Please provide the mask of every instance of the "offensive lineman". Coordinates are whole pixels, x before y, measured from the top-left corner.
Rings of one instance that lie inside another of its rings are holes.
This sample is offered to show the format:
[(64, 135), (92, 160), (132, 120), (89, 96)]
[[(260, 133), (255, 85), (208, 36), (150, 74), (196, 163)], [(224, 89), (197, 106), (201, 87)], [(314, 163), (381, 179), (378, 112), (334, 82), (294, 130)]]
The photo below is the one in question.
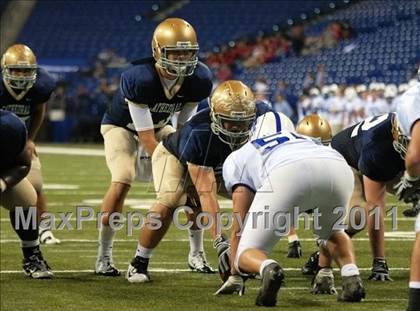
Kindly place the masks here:
[[(122, 212), (124, 201), (136, 174), (136, 158), (137, 154), (144, 161), (149, 161), (159, 141), (176, 130), (168, 123), (175, 112), (180, 112), (178, 124), (182, 126), (195, 112), (197, 103), (208, 97), (212, 88), (211, 73), (207, 66), (198, 61), (197, 57), (199, 48), (195, 31), (191, 25), (183, 19), (175, 18), (168, 18), (159, 24), (153, 33), (152, 44), (153, 58), (143, 59), (134, 63), (132, 67), (122, 73), (120, 87), (102, 121), (101, 132), (104, 138), (106, 161), (112, 176), (111, 184), (104, 198), (101, 210), (104, 213), (102, 217), (102, 226), (99, 236), (99, 247), (95, 270), (96, 274), (106, 276), (117, 276), (121, 274), (112, 262), (112, 248), (115, 231), (109, 224), (109, 217), (114, 212)], [(191, 269), (203, 273), (214, 273), (213, 269), (207, 264), (203, 248), (203, 231), (193, 226), (189, 231), (190, 241), (190, 251), (188, 262)], [(193, 202), (189, 200), (187, 204), (191, 206)], [(144, 170), (141, 174), (148, 175)]]
[[(185, 205), (186, 199), (186, 188), (192, 184), (195, 188), (199, 196), (199, 201), (204, 211), (209, 213), (214, 221), (219, 208), (214, 169), (221, 166), (229, 154), (248, 140), (248, 134), (257, 114), (265, 113), (268, 109), (265, 104), (256, 105), (252, 91), (240, 81), (230, 80), (222, 83), (214, 91), (210, 99), (210, 107), (199, 112), (178, 131), (171, 134), (160, 143), (152, 157), (152, 165), (155, 189), (157, 193), (157, 201), (149, 211), (159, 214), (162, 225), (156, 230), (150, 229), (147, 220), (140, 233), (137, 251), (128, 268), (126, 278), (133, 283), (143, 283), (151, 280), (147, 270), (149, 261), (153, 251), (163, 237), (170, 225), (174, 211), (177, 207)], [(214, 246), (220, 259), (229, 260), (228, 244), (217, 228), (213, 220), (210, 232)]]
[[(27, 133), (25, 125), (16, 115), (8, 111), (0, 110), (0, 146), (8, 148), (2, 148), (0, 155), (0, 205), (9, 210), (9, 216), (13, 228), (21, 240), (21, 245), (24, 258), (23, 261), (23, 269), (25, 274), (32, 278), (37, 279), (51, 278), (53, 274), (50, 268), (44, 259), (39, 248), (38, 225), (35, 214), (31, 216), (30, 208), (36, 206), (37, 199), (35, 189), (25, 176), (27, 175), (30, 170), (32, 154), (31, 146), (27, 141)], [(16, 216), (19, 207), (22, 208), (22, 213), (26, 220), (32, 218), (27, 229), (23, 224), (19, 222), (20, 217)]]
[[(47, 104), (50, 97), (55, 88), (55, 80), (43, 69), (38, 67), (36, 57), (32, 50), (25, 45), (19, 44), (15, 44), (7, 49), (2, 58), (1, 63), (2, 72), (1, 73), (2, 78), (0, 84), (0, 109), (10, 111), (14, 113), (26, 123), (28, 130), (28, 147), (32, 155), (32, 162), (31, 169), (27, 177), (37, 192), (37, 208), (38, 220), (42, 221), (42, 215), (46, 210), (46, 199), (43, 190), (43, 180), (40, 161), (34, 143), (38, 132), (43, 122)], [(39, 238), (41, 243), (50, 244), (59, 244), (60, 240), (55, 238), (48, 226), (43, 226), (39, 232)]]
[[(402, 134), (410, 139), (405, 160), (405, 171), (404, 176), (400, 185), (399, 191), (402, 196), (407, 196), (406, 192), (416, 191), (418, 196), (420, 196), (420, 188), (412, 189), (413, 183), (419, 180), (420, 174), (420, 87), (420, 83), (418, 82), (413, 86), (401, 97), (401, 101), (398, 103), (396, 112), (401, 128)], [(416, 237), (411, 258), (411, 263), (409, 289), (409, 302), (407, 311), (416, 311), (420, 305), (420, 220), (420, 214), (418, 214), (415, 225)]]
[[(223, 175), (227, 190), (232, 192), (233, 204), (233, 213), (239, 213), (243, 217), (248, 213), (239, 243), (232, 243), (232, 254), (236, 254), (234, 262), (236, 271), (259, 274), (262, 278), (261, 288), (256, 299), (256, 306), (275, 306), (277, 299), (277, 293), (281, 286), (284, 278), (284, 271), (276, 261), (268, 258), (268, 254), (282, 235), (286, 235), (290, 227), (294, 207), (298, 205), (300, 213), (317, 207), (320, 213), (319, 227), (313, 230), (322, 239), (321, 250), (335, 256), (340, 266), (343, 279), (343, 291), (339, 297), (339, 301), (359, 301), (366, 295), (355, 262), (351, 241), (343, 231), (335, 227), (338, 217), (332, 213), (334, 208), (346, 206), (350, 198), (353, 185), (353, 175), (342, 156), (338, 152), (320, 145), (309, 138), (279, 128), (279, 122), (262, 115), (258, 120), (250, 141), (228, 157), (223, 166)], [(243, 290), (242, 278), (232, 275), (225, 284), (232, 283), (232, 287), (239, 291)], [(231, 236), (233, 241), (240, 231), (236, 218), (236, 224)], [(217, 293), (233, 293), (227, 288), (223, 290), (224, 285)], [(335, 185), (332, 189), (331, 184)]]

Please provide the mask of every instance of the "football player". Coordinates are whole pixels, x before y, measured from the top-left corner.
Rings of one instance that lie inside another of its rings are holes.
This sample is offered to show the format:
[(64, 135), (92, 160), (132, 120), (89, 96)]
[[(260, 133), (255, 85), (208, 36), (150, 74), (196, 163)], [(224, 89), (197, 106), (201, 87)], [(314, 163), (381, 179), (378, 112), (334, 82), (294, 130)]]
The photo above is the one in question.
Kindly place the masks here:
[[(369, 279), (382, 281), (391, 280), (385, 256), (384, 241), (384, 219), (385, 197), (387, 191), (398, 195), (400, 199), (413, 203), (414, 197), (404, 198), (399, 195), (395, 187), (404, 171), (404, 162), (407, 140), (400, 132), (400, 125), (394, 112), (369, 118), (344, 130), (333, 137), (331, 146), (341, 153), (353, 170), (355, 178), (354, 191), (348, 208), (359, 207), (364, 207), (367, 220), (367, 225), (373, 258), (372, 269)], [(352, 222), (348, 222), (347, 234), (351, 237), (362, 229), (352, 227)], [(306, 266), (318, 267), (317, 256), (312, 256)], [(330, 266), (331, 260), (324, 257), (322, 266)], [(311, 270), (304, 267), (302, 272), (310, 274)], [(358, 219), (359, 214), (355, 213), (354, 220), (358, 223), (360, 219)], [(375, 217), (379, 217), (379, 222), (375, 221)], [(373, 209), (377, 213), (370, 213)]]
[[(43, 190), (43, 181), (40, 162), (34, 142), (38, 132), (43, 122), (47, 104), (50, 97), (55, 88), (55, 81), (44, 69), (40, 68), (37, 64), (36, 56), (30, 48), (25, 45), (19, 44), (15, 44), (7, 49), (2, 57), (1, 64), (2, 71), (1, 74), (2, 78), (0, 84), (0, 109), (11, 111), (19, 117), (26, 123), (28, 130), (28, 147), (32, 155), (32, 161), (31, 170), (27, 177), (30, 182), (34, 187), (37, 193), (37, 204), (38, 219), (42, 221), (42, 215), (46, 210), (46, 199)], [(57, 244), (61, 241), (53, 236), (48, 224), (41, 222), (39, 233), (40, 242), (47, 244)]]
[(152, 157), (153, 180), (157, 194), (157, 202), (151, 207), (150, 211), (159, 214), (162, 225), (158, 228), (150, 228), (151, 224), (147, 220), (140, 233), (138, 247), (135, 255), (128, 268), (126, 276), (129, 282), (140, 283), (151, 281), (147, 270), (150, 257), (154, 249), (162, 239), (170, 224), (174, 210), (186, 203), (186, 188), (192, 185), (198, 193), (200, 203), (203, 209), (213, 219), (210, 231), (218, 256), (229, 259), (228, 250), (229, 246), (216, 224), (216, 215), (219, 210), (216, 185), (215, 169), (221, 166), (228, 155), (248, 140), (250, 128), (254, 121), (258, 108), (260, 113), (266, 112), (267, 106), (261, 103), (257, 109), (252, 91), (240, 81), (230, 80), (222, 83), (214, 91), (210, 99), (210, 107), (199, 112), (178, 131), (169, 135), (158, 145)]
[[(247, 217), (241, 232), (237, 221), (232, 233), (232, 254), (236, 272), (258, 274), (262, 277), (261, 286), (256, 299), (256, 306), (276, 306), (277, 294), (285, 276), (284, 271), (275, 260), (268, 259), (268, 255), (281, 236), (286, 235), (289, 229), (295, 206), (299, 207), (299, 213), (316, 208), (320, 209), (319, 226), (313, 230), (321, 239), (321, 250), (335, 257), (340, 266), (343, 279), (343, 291), (337, 300), (357, 302), (364, 298), (365, 294), (361, 279), (355, 262), (351, 241), (342, 229), (336, 228), (338, 218), (332, 211), (337, 207), (345, 207), (351, 196), (353, 185), (353, 175), (344, 158), (337, 152), (307, 137), (281, 129), (276, 119), (265, 115), (258, 118), (250, 141), (227, 158), (223, 167), (223, 177), (228, 191), (232, 192), (233, 204), (233, 212)], [(242, 278), (232, 275), (224, 285), (236, 284), (238, 290), (242, 291), (244, 286), (240, 284)], [(218, 293), (232, 293), (223, 290)], [(239, 244), (233, 242), (239, 239)], [(240, 233), (240, 239), (236, 236)], [(331, 184), (335, 185), (332, 189)]]
[[(30, 208), (35, 208), (37, 200), (36, 192), (32, 184), (25, 178), (30, 170), (33, 147), (27, 140), (27, 133), (25, 125), (15, 114), (4, 110), (0, 110), (0, 146), (2, 146), (0, 157), (0, 205), (9, 210), (9, 215), (11, 223), (21, 241), (21, 245), (24, 258), (23, 261), (23, 269), (25, 274), (32, 278), (36, 279), (51, 278), (53, 274), (50, 268), (44, 259), (39, 248), (38, 227), (38, 223), (36, 219), (36, 213), (31, 214)], [(23, 216), (28, 222), (28, 226), (20, 222)]]
[[(99, 234), (99, 247), (95, 270), (96, 274), (106, 276), (117, 276), (121, 274), (112, 262), (112, 249), (115, 231), (109, 224), (109, 218), (112, 213), (122, 211), (125, 199), (136, 174), (136, 157), (140, 158), (139, 167), (144, 180), (150, 181), (144, 168), (150, 167), (150, 159), (159, 141), (176, 130), (170, 125), (170, 120), (175, 112), (179, 112), (178, 123), (181, 127), (195, 112), (197, 103), (208, 97), (212, 88), (212, 82), (211, 73), (207, 66), (198, 61), (197, 57), (199, 48), (194, 27), (184, 20), (177, 18), (167, 18), (156, 27), (151, 41), (153, 57), (135, 62), (133, 66), (122, 73), (120, 87), (102, 121), (101, 130), (104, 140), (106, 159), (107, 165), (112, 175), (111, 184), (104, 198), (101, 208), (102, 214), (102, 227)], [(190, 251), (188, 262), (190, 268), (196, 271), (206, 273), (214, 273), (213, 269), (207, 264), (203, 248), (203, 231), (194, 226), (189, 230), (190, 244)], [(186, 205), (190, 206), (194, 203), (189, 199)], [(195, 216), (187, 214), (189, 218)]]
[[(332, 131), (328, 121), (324, 118), (317, 114), (312, 114), (305, 117), (297, 124), (296, 128), (296, 132), (300, 134), (318, 139), (323, 145), (328, 146), (330, 145), (332, 137)], [(316, 252), (315, 255), (319, 255), (319, 252)], [(291, 228), (291, 231), (295, 229)], [(310, 255), (313, 256), (314, 254)]]
[[(401, 135), (406, 137), (409, 141), (405, 161), (405, 172), (397, 188), (397, 194), (400, 198), (409, 200), (412, 195), (419, 197), (420, 193), (419, 181), (420, 177), (420, 84), (419, 82), (413, 86), (401, 97), (401, 101), (398, 103), (396, 112), (401, 129)], [(407, 311), (412, 311), (417, 310), (420, 305), (420, 215), (418, 214), (416, 220), (415, 227), (416, 235), (411, 260), (409, 291), (409, 303)], [(401, 137), (402, 141), (405, 138)]]

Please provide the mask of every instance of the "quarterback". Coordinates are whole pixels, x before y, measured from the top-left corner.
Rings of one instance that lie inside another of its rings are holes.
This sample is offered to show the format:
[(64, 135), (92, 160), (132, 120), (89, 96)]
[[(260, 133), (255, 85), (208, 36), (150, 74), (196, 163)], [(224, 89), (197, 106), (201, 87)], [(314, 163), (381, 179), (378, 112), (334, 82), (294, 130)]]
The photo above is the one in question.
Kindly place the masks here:
[[(150, 158), (159, 142), (175, 130), (170, 124), (170, 120), (175, 112), (180, 112), (178, 123), (180, 127), (194, 114), (198, 103), (209, 96), (212, 88), (211, 73), (207, 66), (197, 60), (199, 48), (194, 28), (185, 20), (177, 18), (168, 18), (159, 24), (154, 32), (151, 44), (153, 57), (137, 61), (121, 75), (120, 87), (102, 121), (101, 130), (104, 140), (107, 165), (111, 173), (111, 184), (103, 200), (102, 211), (102, 227), (99, 234), (99, 247), (95, 270), (96, 274), (106, 276), (117, 276), (121, 274), (112, 262), (112, 249), (115, 232), (109, 224), (109, 218), (112, 213), (122, 211), (125, 198), (136, 175), (136, 167), (144, 180), (151, 181), (151, 172), (148, 176), (147, 168), (151, 165)], [(213, 273), (213, 269), (207, 264), (202, 243), (203, 231), (193, 226), (189, 231), (190, 241), (190, 251), (188, 261), (190, 268), (198, 272)], [(190, 198), (186, 205), (194, 207)], [(188, 214), (189, 219), (195, 217)]]
[[(43, 190), (43, 180), (40, 161), (34, 143), (38, 132), (43, 122), (47, 104), (47, 102), (55, 88), (55, 80), (43, 69), (38, 67), (36, 57), (30, 48), (21, 44), (15, 44), (7, 49), (2, 57), (1, 64), (2, 71), (1, 74), (2, 78), (0, 84), (0, 109), (10, 111), (14, 113), (26, 123), (28, 130), (28, 147), (32, 155), (32, 162), (31, 169), (27, 177), (37, 192), (37, 203), (36, 203), (39, 220), (42, 220), (42, 215), (46, 210), (46, 199)], [(55, 238), (48, 226), (40, 228), (39, 234), (40, 242), (47, 244), (57, 244), (61, 242)]]
[(9, 210), (9, 215), (12, 226), (21, 240), (21, 246), (24, 258), (23, 261), (23, 270), (25, 274), (32, 278), (36, 279), (51, 278), (53, 274), (50, 268), (44, 259), (39, 248), (38, 229), (38, 222), (34, 218), (27, 228), (21, 224), (17, 224), (18, 206), (27, 220), (30, 216), (30, 208), (36, 207), (37, 197), (36, 192), (33, 186), (25, 176), (30, 172), (32, 153), (31, 146), (27, 140), (27, 131), (24, 123), (14, 114), (8, 111), (0, 110), (0, 146), (7, 146), (7, 148), (2, 148), (0, 155), (0, 205)]
[[(232, 253), (234, 257), (234, 266), (237, 273), (230, 276), (218, 293), (232, 293), (232, 288), (239, 292), (243, 291), (242, 279), (238, 274), (244, 273), (259, 274), (262, 278), (261, 287), (256, 299), (256, 306), (276, 306), (277, 295), (285, 276), (284, 271), (276, 261), (267, 257), (280, 238), (288, 233), (290, 226), (286, 219), (293, 219), (293, 210), (296, 205), (301, 213), (318, 207), (320, 214), (318, 227), (314, 227), (314, 233), (320, 237), (321, 250), (335, 257), (340, 266), (343, 279), (343, 290), (338, 299), (342, 301), (360, 301), (366, 295), (355, 262), (351, 241), (341, 228), (336, 227), (339, 217), (332, 211), (337, 207), (345, 207), (350, 199), (353, 186), (353, 174), (343, 158), (339, 153), (309, 138), (280, 128), (279, 115), (275, 118), (265, 115), (258, 118), (250, 141), (227, 158), (223, 167), (223, 175), (227, 191), (232, 192), (233, 204), (233, 212), (248, 216), (245, 221), (245, 225), (239, 238), (239, 226), (235, 226), (231, 236), (232, 241), (239, 239), (239, 243), (232, 243)], [(255, 217), (255, 215), (268, 213), (268, 217)], [(271, 220), (267, 225), (266, 218)]]

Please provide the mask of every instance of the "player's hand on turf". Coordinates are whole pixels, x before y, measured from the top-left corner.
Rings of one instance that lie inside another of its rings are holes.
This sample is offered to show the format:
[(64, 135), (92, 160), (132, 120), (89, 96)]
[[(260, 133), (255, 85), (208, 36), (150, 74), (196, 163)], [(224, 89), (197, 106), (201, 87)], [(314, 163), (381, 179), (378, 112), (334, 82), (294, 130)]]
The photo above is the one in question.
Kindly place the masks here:
[(241, 276), (237, 275), (231, 275), (227, 280), (214, 294), (215, 295), (229, 295), (237, 293), (240, 297), (243, 295), (245, 291), (245, 287), (243, 278)]
[(372, 272), (370, 276), (368, 278), (369, 280), (380, 281), (393, 281), (393, 280), (389, 275), (389, 273)]
[(410, 176), (406, 171), (403, 176), (401, 178), (400, 182), (394, 186), (394, 189), (396, 189), (396, 195), (399, 200), (402, 200), (407, 203), (412, 203), (419, 194), (419, 188), (417, 184), (416, 183), (419, 179), (419, 177), (414, 177)]

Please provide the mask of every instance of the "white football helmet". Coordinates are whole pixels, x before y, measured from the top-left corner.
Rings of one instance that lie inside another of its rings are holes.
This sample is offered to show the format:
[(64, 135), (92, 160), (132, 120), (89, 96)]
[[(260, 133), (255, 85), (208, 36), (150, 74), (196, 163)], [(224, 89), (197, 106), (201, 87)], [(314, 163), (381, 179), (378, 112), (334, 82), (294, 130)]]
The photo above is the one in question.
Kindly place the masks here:
[(279, 132), (284, 131), (294, 132), (295, 128), (292, 121), (283, 113), (272, 112), (268, 112), (258, 117), (253, 127), (251, 132), (251, 136), (250, 140), (252, 140), (272, 135)]

